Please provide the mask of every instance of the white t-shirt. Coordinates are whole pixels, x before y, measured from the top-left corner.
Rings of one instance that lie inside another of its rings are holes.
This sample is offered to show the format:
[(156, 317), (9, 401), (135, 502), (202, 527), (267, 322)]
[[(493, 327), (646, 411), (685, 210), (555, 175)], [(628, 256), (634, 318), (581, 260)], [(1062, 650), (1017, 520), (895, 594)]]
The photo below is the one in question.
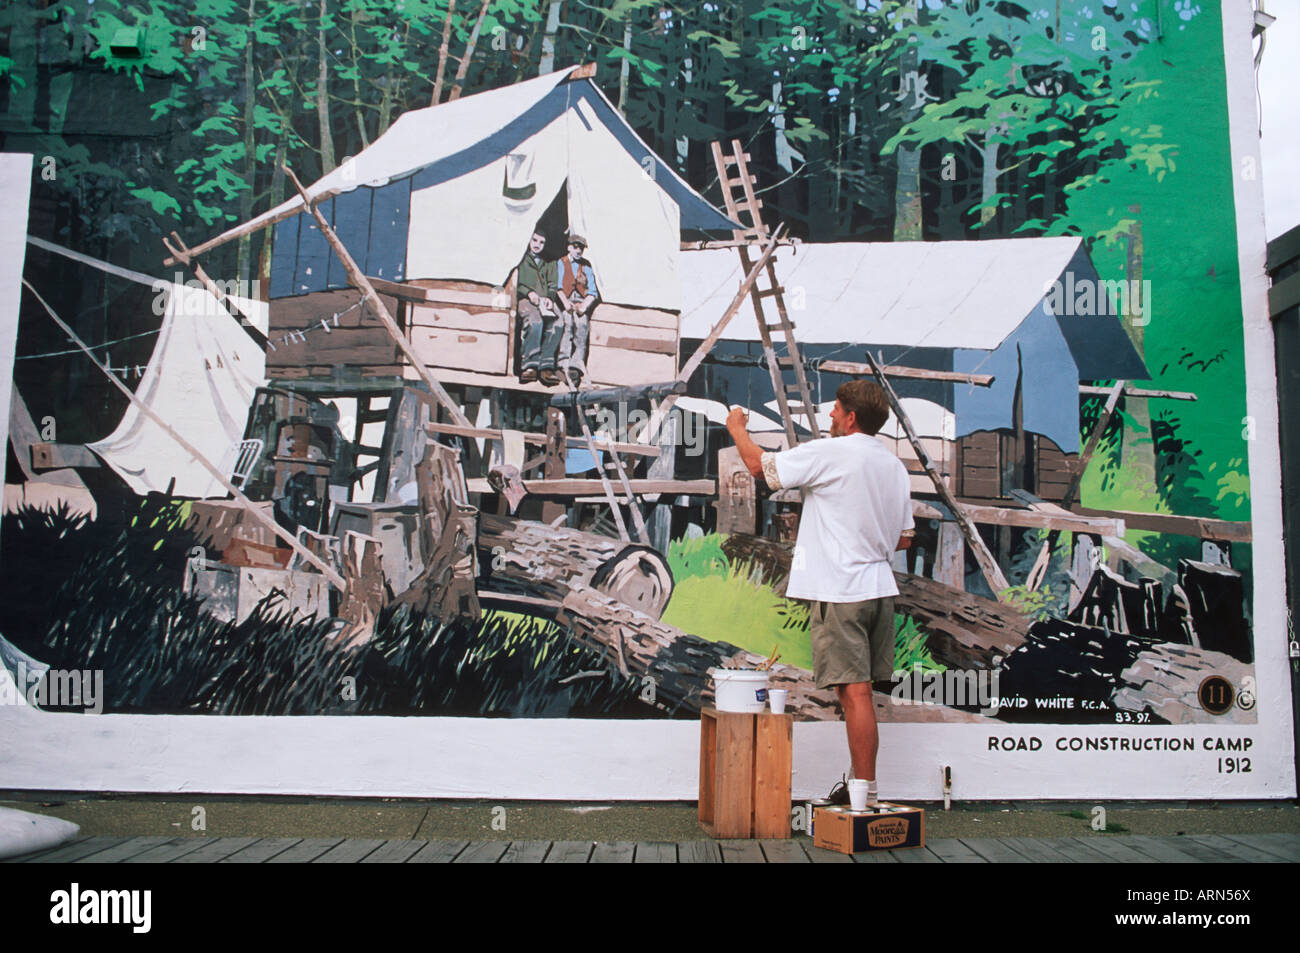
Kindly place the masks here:
[[(803, 503), (796, 545), (786, 593), (787, 597), (830, 602), (853, 602), (898, 595), (890, 561), (901, 535), (914, 528), (908, 473), (903, 463), (879, 440), (862, 432), (807, 442), (784, 452), (763, 454), (764, 476), (773, 490), (800, 487)], [(779, 486), (773, 485), (773, 470)]]

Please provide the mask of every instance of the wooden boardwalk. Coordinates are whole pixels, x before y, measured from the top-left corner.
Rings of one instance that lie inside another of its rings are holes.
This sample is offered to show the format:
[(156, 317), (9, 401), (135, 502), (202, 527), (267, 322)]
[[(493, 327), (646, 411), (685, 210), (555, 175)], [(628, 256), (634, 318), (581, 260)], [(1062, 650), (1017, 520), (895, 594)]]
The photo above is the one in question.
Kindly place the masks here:
[(1300, 834), (1227, 834), (1179, 836), (1098, 835), (1056, 838), (1023, 837), (940, 839), (931, 841), (926, 848), (847, 855), (816, 848), (809, 839), (659, 842), (384, 840), (347, 838), (151, 837), (91, 837), (78, 839), (51, 850), (3, 861), (9, 863), (714, 863), (1283, 863), (1300, 861)]

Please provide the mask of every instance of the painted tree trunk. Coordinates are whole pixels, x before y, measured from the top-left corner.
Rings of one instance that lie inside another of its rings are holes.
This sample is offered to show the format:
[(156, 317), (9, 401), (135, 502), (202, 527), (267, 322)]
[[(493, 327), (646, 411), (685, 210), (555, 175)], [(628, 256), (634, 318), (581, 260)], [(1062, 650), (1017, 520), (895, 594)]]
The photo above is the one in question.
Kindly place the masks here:
[[(621, 58), (620, 69), (618, 107), (619, 112), (625, 115), (628, 89), (630, 66), (630, 60), (626, 57)], [(632, 23), (630, 14), (625, 22), (623, 48), (625, 52), (630, 52), (632, 37)]]
[(555, 70), (555, 58), (556, 38), (559, 28), (562, 0), (551, 0), (542, 43), (542, 49), (538, 69), (538, 75), (544, 75)]
[(317, 39), (318, 71), (316, 93), (316, 105), (319, 131), (321, 174), (325, 174), (335, 169), (335, 160), (329, 112), (327, 49), (326, 38), (327, 0), (320, 0), (320, 16)]
[(437, 61), (435, 77), (431, 99), (431, 105), (436, 105), (440, 103), (444, 72), (449, 52), (449, 44), (455, 9), (455, 0), (449, 0), (447, 12), (444, 22), (442, 38)]
[[(243, 134), (245, 154), (245, 177), (250, 186), (256, 181), (255, 96), (246, 95), (243, 113)], [(255, 42), (253, 34), (255, 11), (255, 0), (249, 0), (247, 11), (249, 34), (245, 45), (243, 69), (244, 88), (251, 91), (254, 87), (254, 54)], [(238, 239), (236, 275), (241, 282), (250, 282), (252, 275), (252, 234), (247, 234)], [(248, 221), (252, 216), (254, 189), (250, 187), (240, 193), (239, 215), (241, 221)]]
[(485, 513), (480, 515), (477, 541), (485, 588), (542, 598), (563, 599), (575, 585), (586, 585), (651, 617), (660, 619), (673, 591), (673, 578), (666, 559), (655, 549), (573, 529)]
[[(1150, 409), (1146, 398), (1139, 398), (1125, 395), (1126, 422), (1121, 445), (1121, 469), (1130, 475), (1140, 488), (1154, 488), (1156, 484), (1155, 447), (1152, 437)], [(1127, 208), (1134, 218), (1127, 241), (1126, 276), (1130, 292), (1142, 288), (1144, 250), (1140, 217), (1141, 205), (1134, 205)], [(1139, 356), (1145, 358), (1144, 336), (1145, 324), (1149, 317), (1149, 302), (1141, 298), (1141, 315), (1137, 314), (1133, 305), (1134, 295), (1129, 294), (1119, 303), (1128, 314), (1120, 313), (1120, 318)]]
[[(992, 669), (997, 656), (1005, 657), (1025, 640), (1032, 620), (1011, 607), (922, 576), (895, 571), (899, 592), (895, 602), (896, 612), (912, 617), (928, 633), (927, 645), (934, 659), (950, 667), (966, 669)], [(790, 568), (793, 545), (756, 536), (733, 534), (723, 543), (723, 552), (734, 562), (747, 563), (762, 570), (764, 578), (778, 593), (783, 593)]]
[(998, 144), (991, 129), (986, 135), (985, 140), (980, 150), (981, 160), (981, 208), (980, 219), (982, 226), (987, 226), (997, 216), (997, 209), (993, 202), (997, 192), (997, 180), (999, 172), (997, 167), (998, 151)]
[[(755, 668), (765, 661), (765, 657), (724, 642), (709, 641), (658, 621), (590, 587), (578, 584), (565, 596), (555, 621), (567, 627), (569, 638), (604, 655), (610, 665), (629, 677), (641, 679), (657, 707), (670, 711), (698, 711), (715, 703), (710, 669), (720, 667)], [(812, 672), (778, 663), (771, 668), (770, 687), (789, 690), (787, 708), (801, 720), (836, 720), (840, 717), (835, 690), (817, 688)]]

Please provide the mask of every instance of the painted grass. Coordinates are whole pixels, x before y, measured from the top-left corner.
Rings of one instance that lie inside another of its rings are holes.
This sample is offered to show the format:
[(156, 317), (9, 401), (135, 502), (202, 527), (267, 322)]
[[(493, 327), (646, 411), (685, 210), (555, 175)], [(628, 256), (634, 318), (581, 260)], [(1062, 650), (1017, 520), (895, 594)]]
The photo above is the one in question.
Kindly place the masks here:
[(3, 634), (24, 652), (57, 668), (104, 670), (105, 712), (261, 715), (365, 714), (548, 717), (663, 717), (638, 699), (640, 684), (613, 671), (598, 654), (572, 643), (556, 625), (529, 617), (488, 611), (476, 625), (445, 625), (392, 606), (381, 615), (374, 640), (361, 648), (343, 649), (332, 639), (333, 619), (279, 619), (272, 604), (238, 624), (220, 622), (199, 611), (198, 599), (180, 594), (181, 576), (195, 537), (181, 529), (185, 504), (149, 497), (119, 526), (27, 510), (4, 518), (4, 571), (0, 576)]
[[(810, 670), (813, 666), (808, 630), (809, 614), (807, 605), (780, 596), (755, 568), (730, 564), (721, 547), (724, 537), (717, 533), (698, 538), (677, 540), (671, 544), (668, 559), (677, 584), (662, 621), (704, 638), (729, 642), (750, 651), (769, 656), (775, 646), (782, 654), (781, 662)], [(929, 654), (925, 634), (910, 617), (895, 615), (896, 667), (907, 669), (918, 663), (923, 670), (942, 670)]]

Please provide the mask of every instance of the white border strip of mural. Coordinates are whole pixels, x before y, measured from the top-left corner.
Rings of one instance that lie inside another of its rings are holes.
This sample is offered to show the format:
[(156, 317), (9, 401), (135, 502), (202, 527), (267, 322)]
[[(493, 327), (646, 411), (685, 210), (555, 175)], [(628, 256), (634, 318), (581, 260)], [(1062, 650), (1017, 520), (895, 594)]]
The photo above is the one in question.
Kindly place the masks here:
[[(148, 715), (82, 715), (39, 712), (17, 703), (0, 706), (0, 788), (27, 789), (541, 799), (693, 799), (697, 792), (699, 726), (693, 721), (374, 717), (203, 717)], [(954, 798), (1282, 798), (1296, 795), (1286, 637), (1282, 533), (1259, 532), (1255, 540), (1254, 629), (1258, 663), (1258, 724), (1250, 727), (890, 724), (883, 728), (879, 771), (892, 798), (936, 799), (942, 795), (941, 770), (951, 767)], [(1233, 175), (1246, 354), (1247, 408), (1261, 436), (1250, 445), (1252, 517), (1258, 527), (1281, 526), (1280, 459), (1272, 330), (1267, 316), (1262, 193), (1256, 180)], [(1223, 8), (1233, 167), (1250, 155), (1258, 161), (1248, 5), (1225, 0)], [(796, 724), (794, 793), (797, 797), (823, 793), (845, 768), (843, 726), (837, 722)], [(0, 367), (11, 367), (17, 320), (17, 282), (5, 284), (0, 326)], [(25, 191), (32, 157), (14, 156), (0, 160), (0, 192)], [(11, 217), (1, 243), (8, 275), (21, 263), (22, 237)], [(1250, 758), (1249, 774), (1223, 770), (1228, 759)]]

